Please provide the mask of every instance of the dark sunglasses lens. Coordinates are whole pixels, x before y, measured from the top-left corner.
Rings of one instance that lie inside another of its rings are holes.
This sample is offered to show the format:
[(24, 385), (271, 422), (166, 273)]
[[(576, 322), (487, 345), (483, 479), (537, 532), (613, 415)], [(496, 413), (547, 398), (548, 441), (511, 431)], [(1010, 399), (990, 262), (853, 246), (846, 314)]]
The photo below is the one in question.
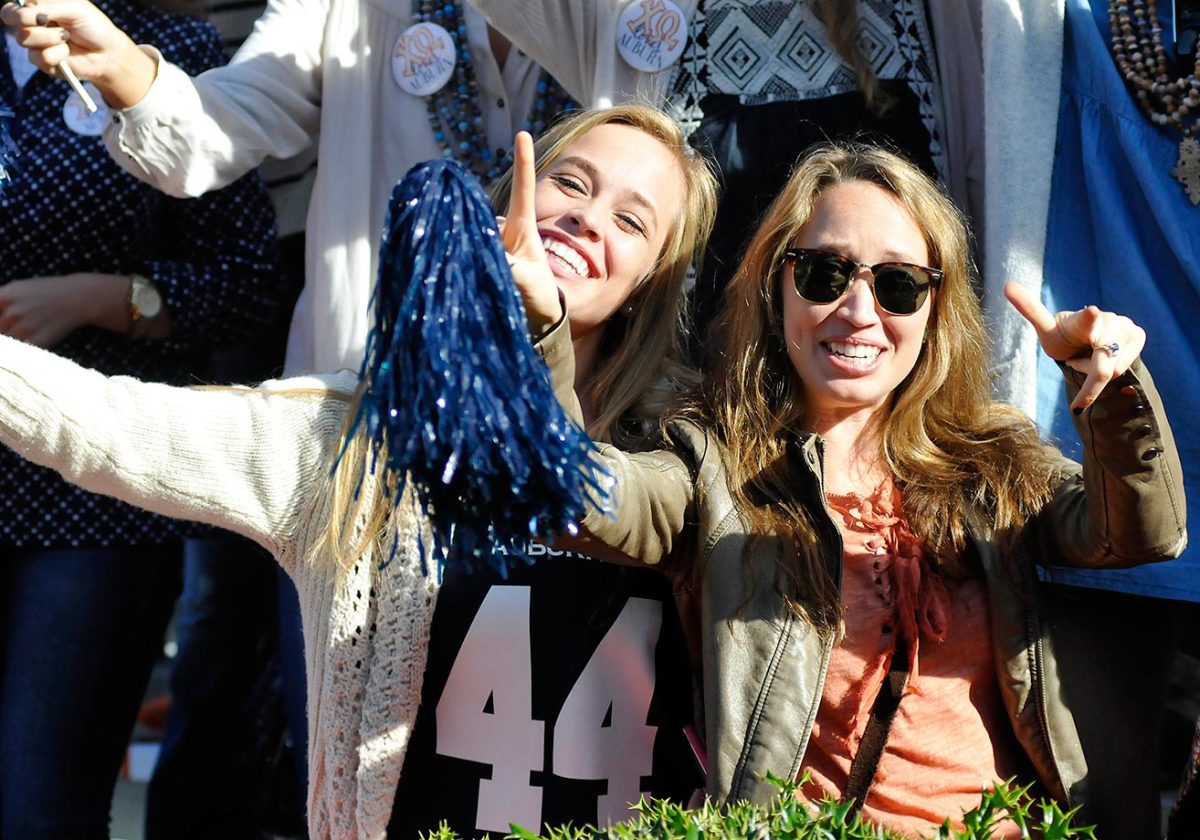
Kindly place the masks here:
[(924, 273), (916, 269), (897, 266), (880, 268), (875, 276), (874, 289), (877, 301), (882, 308), (894, 314), (905, 315), (914, 313), (922, 306), (927, 295), (931, 279)]
[(814, 303), (828, 303), (838, 300), (847, 288), (852, 268), (849, 264), (835, 255), (808, 254), (795, 261), (794, 272), (794, 280), (797, 293), (804, 299)]

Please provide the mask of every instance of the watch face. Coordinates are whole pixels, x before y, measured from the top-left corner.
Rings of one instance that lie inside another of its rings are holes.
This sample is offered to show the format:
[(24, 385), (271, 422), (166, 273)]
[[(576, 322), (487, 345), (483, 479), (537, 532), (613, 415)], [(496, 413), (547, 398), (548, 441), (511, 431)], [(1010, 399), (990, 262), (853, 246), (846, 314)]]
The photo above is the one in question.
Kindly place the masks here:
[(156, 289), (147, 282), (135, 284), (132, 297), (140, 318), (150, 319), (156, 317), (161, 309), (161, 297)]

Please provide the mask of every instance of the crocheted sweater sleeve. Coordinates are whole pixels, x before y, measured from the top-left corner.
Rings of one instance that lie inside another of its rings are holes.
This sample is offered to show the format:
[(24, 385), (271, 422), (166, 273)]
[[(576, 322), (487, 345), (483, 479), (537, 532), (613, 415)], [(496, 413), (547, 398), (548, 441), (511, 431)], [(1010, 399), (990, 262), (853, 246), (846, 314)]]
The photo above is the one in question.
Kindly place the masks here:
[(294, 568), (296, 532), (328, 471), (355, 384), (352, 373), (269, 382), (256, 389), (193, 389), (146, 383), (128, 377), (108, 377), (33, 346), (0, 335), (0, 441), (33, 462), (50, 467), (86, 490), (109, 495), (156, 513), (213, 524), (251, 538), (272, 553), (290, 571)]

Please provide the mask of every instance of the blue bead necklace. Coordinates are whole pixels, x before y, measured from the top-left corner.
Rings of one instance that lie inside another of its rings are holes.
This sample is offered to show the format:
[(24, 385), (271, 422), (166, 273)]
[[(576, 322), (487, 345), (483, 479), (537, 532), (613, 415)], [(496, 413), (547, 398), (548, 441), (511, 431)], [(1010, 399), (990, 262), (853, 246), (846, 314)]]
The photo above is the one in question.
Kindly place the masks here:
[(15, 115), (0, 102), (0, 188), (11, 177), (17, 152), (16, 146), (9, 134), (7, 126), (8, 121)]
[[(440, 90), (426, 98), (428, 116), (434, 136), (445, 157), (459, 160), (487, 185), (497, 178), (511, 165), (511, 145), (493, 151), (489, 148), (483, 116), (479, 104), (478, 87), (459, 0), (414, 0), (414, 17), (417, 22), (432, 22), (446, 29), (455, 44), (456, 60), (453, 75)], [(560, 114), (578, 107), (552, 76), (542, 69), (538, 80), (535, 101), (524, 127), (535, 137)]]

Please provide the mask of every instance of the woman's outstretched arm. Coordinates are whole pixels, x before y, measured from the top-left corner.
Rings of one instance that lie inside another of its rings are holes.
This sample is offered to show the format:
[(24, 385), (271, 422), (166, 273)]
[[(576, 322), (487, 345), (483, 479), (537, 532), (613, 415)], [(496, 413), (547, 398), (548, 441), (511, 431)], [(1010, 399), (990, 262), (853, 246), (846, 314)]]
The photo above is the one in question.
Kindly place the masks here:
[(353, 375), (304, 378), (266, 384), (258, 389), (193, 389), (141, 382), (127, 377), (108, 377), (33, 346), (0, 335), (0, 441), (33, 462), (50, 467), (86, 490), (109, 495), (156, 513), (213, 524), (250, 537), (290, 567), (293, 535), (328, 471), (355, 384)]
[(14, 27), (19, 42), (30, 49), (30, 58), (45, 71), (66, 59), (79, 76), (95, 83), (109, 106), (119, 111), (105, 130), (105, 140), (115, 161), (128, 171), (165, 192), (178, 197), (197, 196), (235, 181), (268, 156), (287, 158), (308, 147), (319, 131), (322, 67), (328, 0), (271, 0), (257, 25), (229, 65), (212, 69), (194, 78), (153, 50), (138, 46), (87, 0), (48, 0), (21, 9), (6, 1), (1, 14), (6, 25)]

